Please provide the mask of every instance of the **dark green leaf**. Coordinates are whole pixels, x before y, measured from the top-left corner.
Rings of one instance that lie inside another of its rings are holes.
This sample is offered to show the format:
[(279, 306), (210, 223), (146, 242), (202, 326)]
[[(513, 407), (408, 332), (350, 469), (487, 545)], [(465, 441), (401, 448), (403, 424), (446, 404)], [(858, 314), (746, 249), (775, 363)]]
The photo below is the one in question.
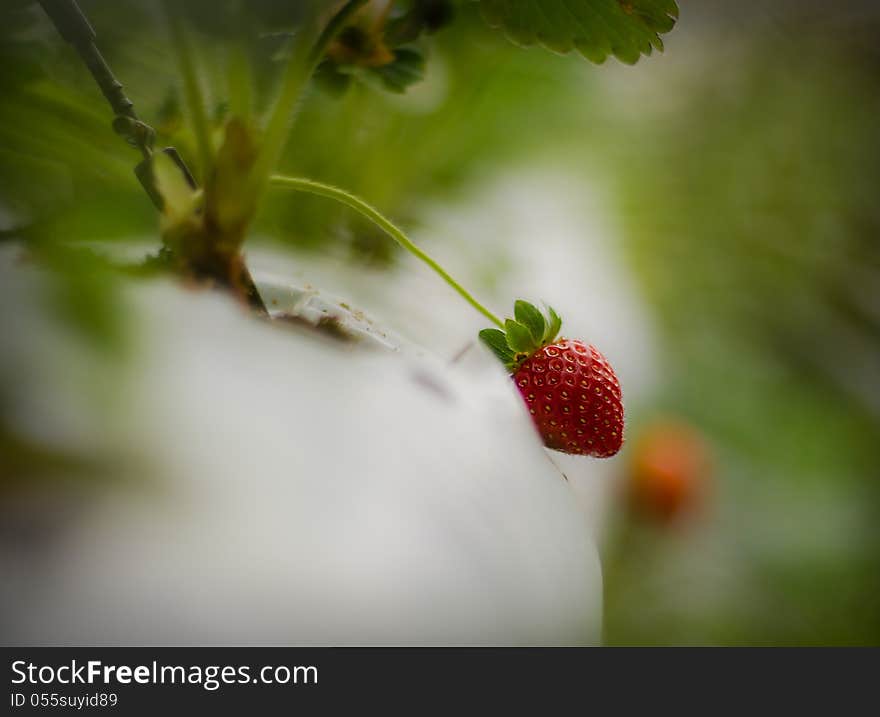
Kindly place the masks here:
[(516, 352), (527, 353), (531, 353), (536, 347), (535, 343), (528, 328), (524, 325), (508, 318), (505, 322), (505, 327), (507, 335), (507, 341), (510, 347)]
[(544, 343), (552, 343), (560, 332), (562, 320), (553, 308), (548, 306), (548, 312), (549, 322), (547, 325), (544, 337)]
[(484, 18), (492, 27), (501, 28), (510, 40), (524, 46), (539, 44), (552, 51), (565, 54), (575, 49), (591, 62), (602, 63), (611, 54), (626, 64), (635, 64), (641, 55), (648, 55), (655, 49), (662, 51), (663, 45), (660, 35), (669, 32), (673, 27), (679, 12), (675, 0), (479, 0)]
[(413, 49), (404, 48), (395, 50), (395, 60), (388, 64), (370, 70), (380, 78), (385, 88), (393, 92), (403, 93), (412, 85), (424, 79), (425, 65), (425, 60), (421, 53)]
[(411, 0), (411, 6), (408, 12), (390, 19), (386, 26), (385, 39), (389, 45), (397, 46), (416, 41), (424, 30), (431, 35), (449, 24), (454, 20), (455, 12), (453, 0)]
[(540, 311), (533, 305), (523, 300), (517, 300), (515, 303), (515, 317), (518, 322), (526, 326), (529, 330), (535, 344), (539, 344), (543, 341), (545, 330), (545, 321)]
[(455, 14), (454, 4), (452, 0), (417, 0), (416, 5), (423, 19), (428, 32), (433, 33), (442, 28), (448, 25), (453, 21)]
[(505, 333), (498, 329), (490, 328), (479, 331), (479, 336), (481, 340), (496, 356), (500, 361), (506, 365), (513, 361), (514, 357), (514, 351), (509, 347)]

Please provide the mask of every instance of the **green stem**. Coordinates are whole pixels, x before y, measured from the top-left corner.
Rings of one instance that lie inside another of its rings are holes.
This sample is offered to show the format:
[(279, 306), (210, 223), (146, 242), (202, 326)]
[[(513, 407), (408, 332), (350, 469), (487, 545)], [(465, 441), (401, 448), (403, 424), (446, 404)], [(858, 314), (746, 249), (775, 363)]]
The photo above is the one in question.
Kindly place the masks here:
[(439, 276), (474, 308), (499, 328), (504, 328), (504, 323), (481, 304), (443, 269), (438, 263), (410, 240), (405, 233), (373, 207), (358, 197), (342, 189), (309, 179), (276, 175), (271, 176), (271, 183), (297, 191), (316, 195), (335, 200), (351, 208), (380, 228), (400, 245), (435, 271)]
[(193, 127), (196, 140), (200, 167), (203, 179), (209, 175), (213, 161), (213, 153), (210, 135), (210, 127), (205, 109), (204, 99), (198, 79), (193, 53), (181, 15), (174, 2), (170, 0), (164, 0), (163, 5), (168, 24), (170, 35), (184, 82), (184, 89), (193, 123)]
[(327, 25), (316, 42), (310, 54), (310, 61), (316, 65), (321, 61), (329, 45), (353, 14), (366, 4), (368, 0), (349, 0), (336, 14)]
[(323, 31), (318, 32), (319, 22), (317, 12), (313, 10), (305, 19), (297, 38), (295, 49), (288, 63), (280, 92), (272, 110), (264, 134), (261, 149), (251, 173), (251, 179), (248, 189), (254, 203), (258, 200), (271, 173), (276, 166), (288, 137), (290, 126), (303, 93), (328, 46), (354, 12), (365, 4), (368, 0), (349, 0), (331, 19)]
[(264, 131), (259, 153), (251, 170), (246, 190), (250, 200), (255, 206), (268, 181), (269, 176), (277, 164), (283, 150), (300, 99), (311, 77), (313, 69), (308, 59), (312, 43), (310, 38), (318, 36), (317, 16), (306, 17), (296, 40), (296, 44), (284, 74), (280, 91), (274, 103)]

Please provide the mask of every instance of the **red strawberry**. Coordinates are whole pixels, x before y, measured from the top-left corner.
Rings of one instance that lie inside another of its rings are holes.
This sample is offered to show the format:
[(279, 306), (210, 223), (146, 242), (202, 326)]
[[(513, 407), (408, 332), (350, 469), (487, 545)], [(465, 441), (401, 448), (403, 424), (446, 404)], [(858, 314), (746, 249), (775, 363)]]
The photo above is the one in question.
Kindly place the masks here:
[(513, 378), (528, 407), (541, 436), (548, 447), (568, 453), (606, 457), (612, 456), (620, 450), (623, 438), (623, 410), (619, 382), (607, 360), (595, 347), (576, 340), (561, 339), (551, 344), (542, 347), (521, 363)]
[(529, 410), (535, 424), (546, 446), (570, 454), (589, 455), (601, 458), (613, 456), (620, 450), (623, 441), (624, 415), (619, 382), (607, 359), (593, 346), (579, 341), (556, 337), (562, 322), (553, 309), (548, 309), (548, 320), (533, 306), (522, 300), (515, 303), (515, 320), (506, 320), (505, 330), (487, 329), (480, 333), (480, 337), (507, 367)]

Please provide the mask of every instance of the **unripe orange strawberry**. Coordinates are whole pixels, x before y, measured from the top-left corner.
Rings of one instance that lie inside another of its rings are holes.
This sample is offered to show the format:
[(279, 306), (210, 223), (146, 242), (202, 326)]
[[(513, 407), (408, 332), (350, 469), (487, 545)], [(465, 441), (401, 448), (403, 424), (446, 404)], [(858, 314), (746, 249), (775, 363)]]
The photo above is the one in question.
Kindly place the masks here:
[(698, 431), (680, 420), (663, 420), (649, 427), (638, 439), (633, 447), (628, 488), (628, 497), (633, 508), (646, 517), (668, 521), (693, 512), (705, 499), (711, 465), (708, 448)]
[(581, 341), (556, 337), (562, 322), (553, 309), (549, 308), (547, 320), (533, 305), (517, 300), (515, 307), (516, 320), (507, 320), (505, 330), (487, 329), (481, 332), (480, 337), (508, 368), (546, 446), (567, 453), (605, 458), (615, 455), (623, 445), (624, 413), (619, 382), (609, 362), (596, 348)]

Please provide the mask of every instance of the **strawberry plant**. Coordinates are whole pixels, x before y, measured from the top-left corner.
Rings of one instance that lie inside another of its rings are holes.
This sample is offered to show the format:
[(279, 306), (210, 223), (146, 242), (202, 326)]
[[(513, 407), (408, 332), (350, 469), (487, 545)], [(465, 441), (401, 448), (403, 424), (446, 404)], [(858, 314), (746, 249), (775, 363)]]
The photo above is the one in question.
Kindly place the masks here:
[[(259, 315), (267, 314), (264, 300), (249, 273), (243, 253), (248, 234), (268, 193), (284, 190), (321, 196), (355, 211), (425, 264), (493, 325), (479, 336), (507, 368), (546, 446), (563, 452), (600, 457), (612, 456), (621, 448), (624, 427), (620, 385), (612, 367), (598, 349), (582, 341), (558, 338), (562, 321), (552, 308), (546, 318), (531, 303), (517, 300), (513, 319), (500, 320), (380, 211), (354, 193), (310, 177), (287, 176), (279, 168), (285, 146), (296, 143), (296, 116), (312, 84), (339, 98), (357, 85), (402, 94), (432, 71), (427, 53), (433, 33), (455, 31), (456, 17), (464, 8), (451, 0), (359, 0), (286, 3), (212, 3), (208, 13), (201, 2), (179, 4), (166, 0), (160, 5), (180, 76), (192, 139), (191, 152), (156, 147), (156, 131), (140, 118), (98, 49), (99, 36), (73, 0), (40, 0), (59, 31), (84, 60), (115, 114), (113, 128), (143, 155), (135, 175), (160, 212), (161, 249), (148, 263), (195, 283), (220, 287), (232, 293)], [(539, 46), (559, 54), (575, 52), (596, 64), (612, 56), (629, 65), (664, 45), (661, 36), (671, 30), (678, 14), (675, 0), (468, 0), (467, 5), (476, 2), (486, 23), (520, 46)], [(197, 54), (193, 28), (222, 39), (225, 48), (225, 113), (221, 122), (212, 121), (202, 74), (206, 59)], [(284, 67), (273, 95), (264, 109), (257, 107), (253, 44), (268, 39), (278, 44)]]

